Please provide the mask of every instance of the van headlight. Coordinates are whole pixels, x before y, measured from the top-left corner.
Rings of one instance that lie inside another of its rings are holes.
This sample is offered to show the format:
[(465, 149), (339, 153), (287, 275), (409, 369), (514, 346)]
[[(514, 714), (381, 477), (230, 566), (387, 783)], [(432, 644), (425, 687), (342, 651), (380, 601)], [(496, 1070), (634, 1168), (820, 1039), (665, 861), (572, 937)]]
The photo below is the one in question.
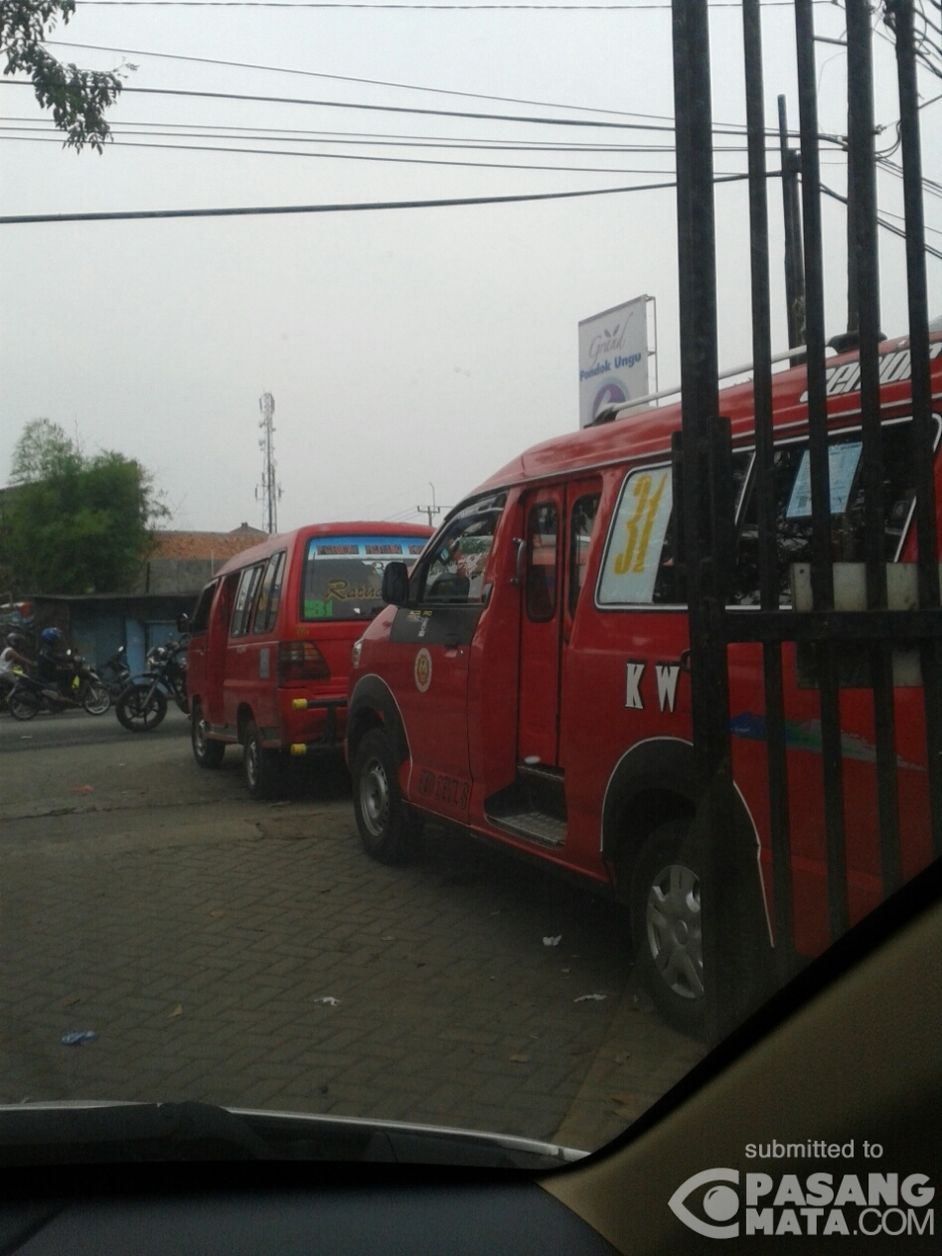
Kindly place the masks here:
[(353, 645), (351, 653), (351, 663), (354, 670), (358, 669), (360, 664), (360, 659), (362, 651), (362, 639), (358, 639)]

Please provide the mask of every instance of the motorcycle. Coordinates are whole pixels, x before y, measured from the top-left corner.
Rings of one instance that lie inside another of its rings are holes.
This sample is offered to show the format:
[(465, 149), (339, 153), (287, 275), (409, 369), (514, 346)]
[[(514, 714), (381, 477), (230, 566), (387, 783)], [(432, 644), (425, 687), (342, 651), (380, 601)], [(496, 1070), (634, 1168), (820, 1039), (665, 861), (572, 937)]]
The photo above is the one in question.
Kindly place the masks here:
[(151, 731), (158, 727), (165, 717), (168, 709), (168, 698), (173, 700), (182, 712), (189, 713), (189, 705), (186, 690), (186, 652), (188, 639), (184, 638), (153, 647), (146, 657), (146, 670), (130, 680), (119, 697), (115, 706), (117, 718), (123, 727), (133, 732)]
[(126, 660), (126, 647), (122, 645), (111, 658), (106, 661), (100, 669), (102, 681), (111, 695), (112, 701), (116, 701), (121, 695), (127, 686), (131, 678), (131, 672)]
[(103, 715), (111, 706), (111, 696), (98, 674), (87, 662), (84, 657), (69, 650), (63, 658), (59, 683), (54, 684), (23, 673), (19, 674), (6, 702), (13, 717), (23, 721), (31, 719), (43, 709), (56, 713), (71, 709), (83, 709), (90, 714)]
[(26, 674), (21, 667), (15, 666), (12, 672), (0, 677), (0, 713), (9, 708), (9, 700), (19, 680)]

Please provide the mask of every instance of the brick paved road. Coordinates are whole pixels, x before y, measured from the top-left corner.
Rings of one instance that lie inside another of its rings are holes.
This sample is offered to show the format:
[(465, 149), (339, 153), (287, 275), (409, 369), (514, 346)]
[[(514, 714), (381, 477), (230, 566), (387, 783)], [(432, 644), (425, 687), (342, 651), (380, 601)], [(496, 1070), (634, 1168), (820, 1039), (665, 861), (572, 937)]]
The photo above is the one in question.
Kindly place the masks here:
[[(23, 754), (0, 752), (0, 909), (0, 1102), (62, 1098), (179, 1099), (435, 1122), (498, 1130), (592, 1147), (616, 1133), (695, 1062), (697, 1047), (664, 1028), (632, 995), (624, 919), (611, 906), (517, 860), (444, 832), (430, 833), (426, 858), (407, 868), (389, 869), (367, 859), (358, 845), (342, 773), (335, 771), (321, 786), (300, 785), (288, 803), (264, 806), (246, 801), (232, 767), (216, 774), (198, 771), (182, 738), (124, 738), (92, 749), (47, 747)], [(94, 1028), (98, 1041), (70, 1049), (60, 1044), (64, 1032)], [(576, 1002), (585, 993), (606, 998)]]

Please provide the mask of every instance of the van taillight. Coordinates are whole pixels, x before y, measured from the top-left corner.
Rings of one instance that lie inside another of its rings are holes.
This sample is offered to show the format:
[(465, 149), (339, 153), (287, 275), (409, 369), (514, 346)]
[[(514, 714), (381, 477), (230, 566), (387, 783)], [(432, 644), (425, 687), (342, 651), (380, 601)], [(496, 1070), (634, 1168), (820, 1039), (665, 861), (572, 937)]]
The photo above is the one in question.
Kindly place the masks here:
[(279, 647), (279, 684), (290, 684), (313, 680), (322, 680), (330, 677), (330, 670), (320, 650), (312, 641), (297, 641), (295, 642), (280, 642)]

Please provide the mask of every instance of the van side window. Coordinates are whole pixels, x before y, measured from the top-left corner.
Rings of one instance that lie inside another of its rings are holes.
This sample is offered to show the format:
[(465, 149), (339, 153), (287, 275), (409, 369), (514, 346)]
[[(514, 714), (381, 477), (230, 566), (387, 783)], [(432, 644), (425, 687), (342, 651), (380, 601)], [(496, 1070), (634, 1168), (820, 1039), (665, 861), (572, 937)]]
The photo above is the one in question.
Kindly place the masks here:
[(201, 634), (207, 631), (209, 625), (210, 611), (215, 593), (218, 585), (218, 581), (213, 581), (204, 588), (198, 598), (193, 614), (190, 626), (191, 635)]
[(526, 607), (528, 618), (537, 622), (550, 620), (556, 612), (558, 514), (555, 502), (537, 502), (529, 511), (527, 525), (527, 558)]
[(230, 636), (242, 636), (247, 632), (255, 595), (263, 568), (263, 564), (257, 564), (246, 568), (242, 571), (236, 596), (230, 628)]
[(261, 585), (254, 617), (253, 632), (257, 634), (268, 631), (275, 625), (280, 601), (283, 571), (286, 553), (283, 549), (269, 559)]
[(569, 572), (569, 613), (574, 614), (584, 582), (588, 559), (589, 547), (596, 519), (600, 497), (599, 492), (582, 496), (573, 504), (570, 521)]
[(600, 572), (597, 597), (598, 604), (613, 606), (652, 603), (655, 599), (655, 590), (672, 508), (672, 472), (670, 464), (630, 471), (624, 482), (610, 528)]
[(435, 540), (430, 555), (419, 574), (420, 600), (425, 603), (464, 604), (479, 604), (483, 601), (484, 572), (506, 497), (505, 493), (471, 504), (449, 521)]
[[(786, 603), (790, 600), (790, 566), (811, 560), (811, 518), (810, 457), (807, 439), (781, 444), (773, 454), (773, 473), (777, 534), (778, 581), (780, 599)], [(829, 442), (829, 461), (831, 508), (831, 556), (833, 561), (864, 561), (864, 499), (862, 478), (861, 439), (859, 430), (840, 433)], [(911, 422), (886, 423), (883, 428), (883, 457), (884, 557), (887, 562), (896, 561), (902, 548), (914, 498)], [(750, 490), (742, 515), (731, 601), (738, 605), (756, 605), (759, 601), (757, 504), (754, 485)]]

